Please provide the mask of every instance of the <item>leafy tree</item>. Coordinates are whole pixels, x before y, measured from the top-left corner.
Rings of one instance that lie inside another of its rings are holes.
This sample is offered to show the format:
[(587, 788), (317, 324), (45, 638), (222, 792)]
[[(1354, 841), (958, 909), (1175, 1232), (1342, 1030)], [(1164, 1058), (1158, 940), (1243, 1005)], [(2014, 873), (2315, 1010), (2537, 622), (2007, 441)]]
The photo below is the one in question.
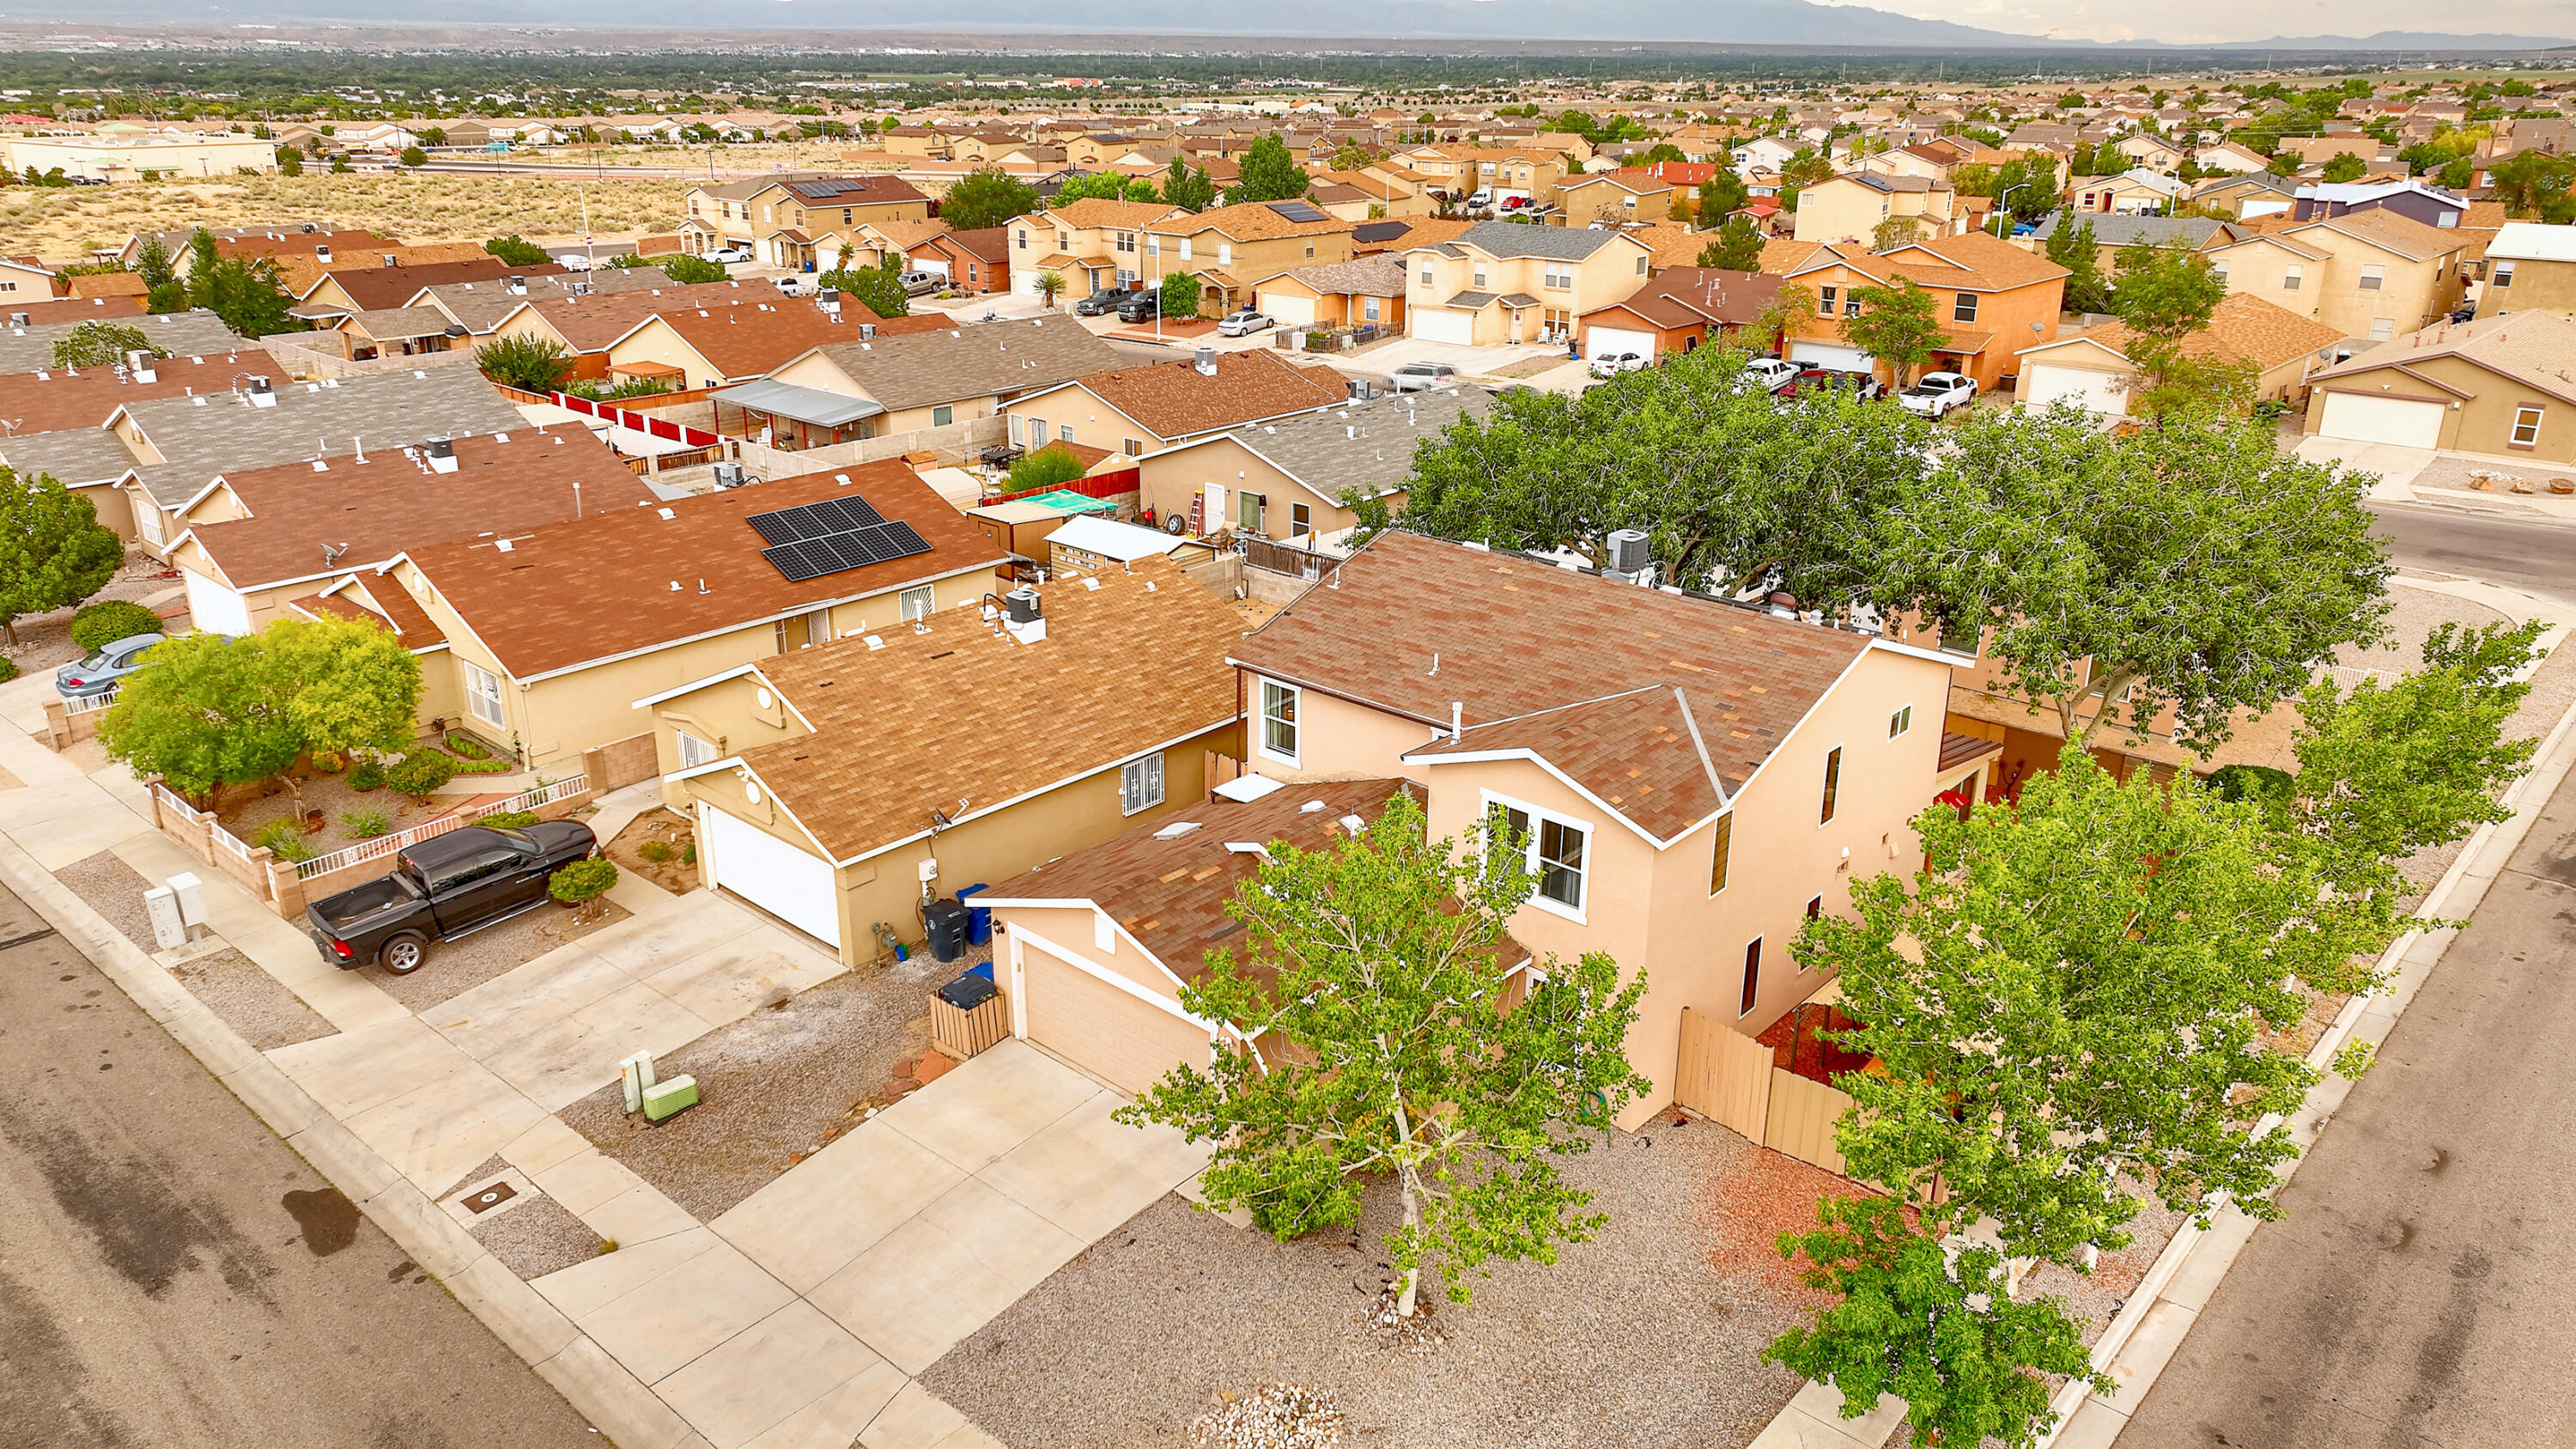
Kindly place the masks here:
[(149, 288), (158, 288), (178, 280), (176, 269), (166, 247), (158, 236), (148, 236), (138, 248), (134, 270), (139, 279)]
[(1793, 282), (1783, 282), (1774, 295), (1744, 326), (1742, 333), (1748, 344), (1774, 354), (1786, 353), (1788, 342), (1816, 315), (1817, 296), (1809, 287)]
[(1034, 188), (995, 168), (983, 168), (966, 175), (953, 186), (941, 203), (940, 214), (956, 231), (969, 231), (1004, 225), (1013, 218), (1030, 212), (1038, 208), (1039, 198)]
[(222, 257), (211, 234), (200, 227), (192, 237), (187, 299), (190, 306), (213, 311), (233, 332), (250, 338), (309, 329), (307, 322), (290, 314), (295, 299), (287, 290), (281, 269), (272, 258)]
[(79, 323), (54, 341), (51, 351), (52, 364), (59, 368), (102, 367), (123, 362), (129, 353), (139, 351), (154, 359), (168, 356), (167, 351), (155, 345), (141, 329), (127, 324), (92, 320)]
[(2064, 283), (2063, 305), (2067, 310), (2082, 313), (2106, 313), (2112, 309), (2112, 293), (2100, 270), (2099, 247), (2091, 222), (2075, 224), (2071, 213), (2061, 215), (2044, 245), (2048, 260), (2070, 271)]
[(1311, 184), (1311, 180), (1276, 136), (1257, 139), (1241, 158), (1237, 182), (1225, 193), (1227, 204), (1297, 199), (1305, 195)]
[(417, 133), (424, 146), (443, 147), (448, 144), (445, 129), (438, 127), (427, 127)]
[(1749, 193), (1743, 181), (1730, 170), (1720, 166), (1698, 189), (1696, 216), (1703, 231), (1717, 229), (1734, 212), (1744, 206), (1749, 198)]
[(2202, 254), (2178, 242), (2168, 246), (2133, 245), (2120, 251), (2111, 306), (2128, 331), (2123, 351), (2136, 370), (2130, 408), (2140, 416), (2157, 419), (2196, 407), (2238, 412), (2250, 405), (2257, 372), (2250, 362), (2231, 363), (2188, 347), (2189, 339), (2205, 331), (2215, 309), (2228, 295), (2227, 283)]
[(497, 338), (475, 348), (475, 363), (491, 381), (529, 393), (548, 394), (564, 386), (576, 364), (563, 344), (553, 338), (524, 334)]
[(1184, 155), (1176, 155), (1170, 165), (1163, 188), (1163, 198), (1172, 206), (1195, 212), (1207, 209), (1215, 201), (1216, 189), (1204, 168), (1192, 168)]
[(303, 174), (303, 153), (293, 146), (280, 146), (275, 149), (276, 164), (280, 175), (292, 177)]
[(1128, 178), (1115, 171), (1079, 174), (1064, 180), (1053, 202), (1059, 205), (1086, 198), (1122, 199), (1126, 196)]
[(1186, 320), (1198, 318), (1203, 285), (1193, 273), (1175, 272), (1165, 276), (1160, 286), (1159, 310), (1162, 316), (1171, 320)]
[(2057, 207), (2061, 198), (2056, 159), (2043, 153), (2006, 162), (1997, 169), (1993, 184), (1998, 210), (2025, 224), (2035, 224)]
[(346, 153), (334, 153), (329, 168), (330, 172), (337, 174), (349, 173), (353, 169)]
[(2369, 477), (2280, 453), (2268, 424), (2203, 415), (2184, 416), (2130, 436), (2109, 436), (2079, 409), (1970, 414), (1907, 508), (1885, 518), (1881, 603), (1909, 605), (1951, 625), (1990, 625), (2004, 686), (2055, 714), (2060, 732), (2085, 744), (2116, 716), (2136, 733), (2169, 706), (2194, 747), (2205, 752), (2229, 737), (2234, 710), (2261, 711), (2307, 686), (2314, 661), (2380, 636), (2389, 566), (2361, 505)]
[(2362, 158), (2352, 152), (2339, 152), (2325, 163), (2321, 172), (2322, 179), (2329, 183), (2338, 183), (2356, 181), (2367, 172), (2367, 165)]
[(1066, 281), (1062, 273), (1052, 270), (1041, 271), (1034, 281), (1045, 305), (1051, 306), (1065, 289)]
[[(334, 616), (313, 619), (282, 616), (259, 633), (263, 674), (276, 697), (303, 753), (345, 757), (360, 749), (380, 754), (403, 748), (413, 739), (423, 685), (418, 660), (397, 636), (371, 622)], [(290, 775), (289, 790), (301, 793)]]
[(1900, 277), (1896, 287), (1864, 287), (1852, 289), (1851, 297), (1860, 303), (1862, 310), (1841, 320), (1842, 337), (1871, 357), (1893, 368), (1899, 387), (1908, 385), (1916, 371), (1928, 364), (1943, 338), (1932, 295), (1907, 278)]
[(1058, 443), (1039, 449), (1014, 462), (1009, 469), (1006, 492), (1015, 494), (1053, 487), (1082, 478), (1088, 469), (1070, 449)]
[(901, 263), (898, 254), (887, 254), (877, 267), (852, 269), (844, 267), (822, 275), (818, 280), (819, 288), (837, 290), (856, 301), (879, 318), (909, 316), (910, 300), (900, 279)]
[(24, 474), (0, 462), (0, 630), (12, 645), (19, 642), (14, 630), (16, 618), (77, 605), (105, 586), (123, 560), (123, 543), (112, 530), (97, 522), (93, 504), (47, 473)]
[(1702, 249), (1696, 260), (1698, 266), (1750, 272), (1758, 271), (1765, 243), (1758, 229), (1749, 217), (1738, 216), (1728, 220)]
[(517, 232), (505, 236), (488, 239), (483, 245), (486, 252), (512, 266), (541, 266), (553, 261), (552, 255), (542, 247), (524, 240)]
[(1870, 248), (1873, 252), (1889, 252), (1922, 239), (1922, 223), (1919, 217), (1891, 215), (1882, 219), (1873, 230)]
[(2503, 203), (2511, 216), (2537, 216), (2555, 225), (2569, 221), (2571, 183), (2576, 183), (2576, 157), (2554, 155), (2536, 150), (2527, 150), (2489, 169), (2493, 197)]
[(1529, 898), (1538, 878), (1508, 865), (1518, 848), (1498, 810), (1484, 823), (1481, 858), (1426, 839), (1422, 806), (1399, 790), (1375, 824), (1331, 850), (1308, 852), (1274, 842), (1253, 886), (1239, 891), (1226, 910), (1247, 928), (1243, 955), (1219, 948), (1181, 999), (1193, 1016), (1235, 1026), (1247, 1040), (1274, 1032), (1314, 1056), (1256, 1065), (1248, 1051), (1222, 1050), (1206, 1070), (1181, 1065), (1117, 1117), (1127, 1123), (1164, 1122), (1217, 1145), (1202, 1185), (1213, 1208), (1249, 1207), (1263, 1228), (1284, 1239), (1326, 1224), (1350, 1226), (1360, 1215), (1360, 1176), (1392, 1176), (1404, 1218), (1385, 1244), (1403, 1280), (1397, 1311), (1413, 1314), (1424, 1267), (1435, 1267), (1451, 1301), (1469, 1302), (1467, 1277), (1495, 1258), (1554, 1263), (1560, 1243), (1588, 1241), (1607, 1220), (1560, 1177), (1553, 1159), (1590, 1149), (1573, 1122), (1610, 1117), (1651, 1088), (1622, 1055), (1645, 986), (1599, 952), (1568, 964), (1549, 959), (1526, 1001), (1506, 1011), (1507, 968), (1499, 953), (1512, 914)]
[(1951, 1253), (1936, 1238), (1909, 1225), (1902, 1207), (1884, 1196), (1821, 1199), (1818, 1230), (1780, 1236), (1782, 1255), (1807, 1262), (1800, 1275), (1808, 1287), (1838, 1298), (1810, 1327), (1792, 1327), (1763, 1351), (1762, 1358), (1842, 1390), (1841, 1416), (1861, 1418), (1889, 1393), (1907, 1401), (1911, 1445), (1978, 1445), (1991, 1441), (2026, 1449), (2053, 1420), (2047, 1375), (2086, 1378), (2098, 1392), (2112, 1392), (2112, 1382), (2092, 1370), (2087, 1349), (2058, 1299), (2016, 1302), (2008, 1291), (2000, 1256), (1992, 1247), (1969, 1245)]
[(425, 165), (428, 159), (426, 152), (418, 145), (403, 147), (398, 156), (399, 163), (408, 168), (417, 169)]
[(1809, 147), (1802, 147), (1783, 163), (1781, 173), (1783, 185), (1802, 189), (1829, 179), (1835, 174), (1831, 160)]

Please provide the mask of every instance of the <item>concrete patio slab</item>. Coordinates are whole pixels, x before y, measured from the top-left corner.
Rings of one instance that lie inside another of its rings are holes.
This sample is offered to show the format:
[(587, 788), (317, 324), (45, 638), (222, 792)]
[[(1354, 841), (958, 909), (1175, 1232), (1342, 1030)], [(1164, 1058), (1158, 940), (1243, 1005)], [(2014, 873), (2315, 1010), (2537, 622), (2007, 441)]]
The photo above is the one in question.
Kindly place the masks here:
[(1133, 1128), (1113, 1121), (1110, 1114), (1122, 1103), (1105, 1091), (1048, 1126), (978, 1174), (987, 1183), (1085, 1243), (1097, 1239), (1207, 1168), (1207, 1151), (1189, 1144), (1180, 1132), (1166, 1127)]
[(701, 1226), (695, 1218), (650, 1185), (642, 1185), (578, 1216), (605, 1240), (625, 1245), (641, 1244), (676, 1234), (699, 1231)]
[(962, 1414), (917, 1384), (908, 1384), (859, 1436), (859, 1449), (938, 1449), (962, 1427), (970, 1427)]
[(727, 1025), (772, 1002), (809, 989), (842, 974), (847, 969), (841, 962), (789, 942), (784, 933), (764, 924), (749, 933), (667, 967), (645, 978), (647, 985), (713, 1026)]
[(895, 1228), (937, 1200), (965, 1177), (964, 1170), (887, 1125), (883, 1116), (861, 1125), (713, 1221), (712, 1229), (799, 1292), (809, 1292)]
[(720, 1242), (586, 1315), (576, 1315), (576, 1323), (608, 1353), (646, 1384), (655, 1384), (793, 1301), (796, 1296), (732, 1247)]
[(916, 1375), (1081, 1251), (1085, 1243), (971, 1177), (890, 1233), (807, 1296), (816, 1305), (909, 1375)]
[(603, 1308), (613, 1301), (721, 1245), (715, 1235), (702, 1229), (604, 1253), (591, 1260), (530, 1280), (532, 1286), (561, 1312), (577, 1321)]
[(970, 1172), (979, 1171), (1050, 1124), (1103, 1093), (1097, 1083), (1021, 1041), (1009, 1038), (940, 1078), (937, 1091), (917, 1091), (876, 1118)]
[(716, 1449), (736, 1449), (853, 1380), (877, 1374), (891, 1396), (899, 1380), (876, 1355), (806, 1302), (792, 1299), (775, 1312), (659, 1382), (656, 1392)]
[(910, 1383), (897, 1368), (880, 1360), (877, 1366), (855, 1376), (750, 1441), (743, 1449), (849, 1449), (860, 1432)]

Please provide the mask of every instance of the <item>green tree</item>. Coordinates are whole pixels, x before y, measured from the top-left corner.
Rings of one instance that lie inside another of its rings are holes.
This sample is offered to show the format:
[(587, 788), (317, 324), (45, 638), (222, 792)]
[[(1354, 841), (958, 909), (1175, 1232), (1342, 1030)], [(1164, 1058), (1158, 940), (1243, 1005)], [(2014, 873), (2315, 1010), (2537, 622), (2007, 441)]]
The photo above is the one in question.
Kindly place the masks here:
[(1783, 163), (1781, 174), (1784, 185), (1800, 189), (1827, 181), (1835, 174), (1831, 160), (1808, 147), (1802, 147)]
[(1181, 1000), (1196, 1018), (1226, 1024), (1244, 1043), (1272, 1032), (1313, 1055), (1255, 1064), (1249, 1051), (1230, 1043), (1205, 1070), (1181, 1065), (1117, 1117), (1126, 1123), (1163, 1122), (1216, 1145), (1202, 1186), (1213, 1208), (1249, 1207), (1264, 1228), (1283, 1240), (1319, 1226), (1357, 1223), (1363, 1177), (1391, 1176), (1403, 1218), (1385, 1245), (1404, 1282), (1396, 1309), (1413, 1314), (1424, 1267), (1435, 1268), (1452, 1302), (1470, 1301), (1468, 1278), (1494, 1258), (1554, 1263), (1560, 1243), (1588, 1241), (1607, 1220), (1561, 1177), (1554, 1159), (1591, 1148), (1577, 1121), (1605, 1121), (1652, 1087), (1622, 1055), (1645, 985), (1598, 952), (1568, 964), (1549, 958), (1525, 1002), (1505, 1010), (1508, 968), (1500, 953), (1512, 913), (1530, 897), (1538, 877), (1510, 865), (1523, 847), (1498, 808), (1484, 824), (1479, 853), (1461, 854), (1452, 840), (1427, 841), (1421, 805), (1400, 789), (1374, 824), (1330, 850), (1309, 852), (1273, 842), (1255, 883), (1236, 893), (1226, 912), (1247, 929), (1242, 954), (1218, 948)]
[(105, 586), (123, 561), (123, 543), (112, 530), (97, 522), (93, 504), (47, 473), (22, 473), (0, 462), (0, 630), (12, 645), (19, 642), (13, 627), (18, 618), (78, 605)]
[(475, 348), (475, 363), (491, 381), (526, 392), (544, 394), (562, 388), (576, 365), (565, 346), (554, 338), (522, 334), (496, 338)]
[(2362, 158), (2352, 152), (2339, 152), (2324, 163), (2321, 173), (2322, 179), (2329, 183), (2343, 183), (2357, 180), (2367, 172), (2367, 165)]
[(2510, 216), (2536, 216), (2554, 224), (2566, 224), (2571, 182), (2576, 182), (2576, 157), (2560, 156), (2528, 149), (2489, 169), (2493, 197), (2504, 204)]
[(1070, 449), (1060, 444), (1051, 444), (1035, 451), (1014, 462), (1009, 469), (1006, 492), (1016, 494), (1051, 488), (1083, 477), (1088, 469)]
[(1720, 227), (1731, 214), (1746, 204), (1749, 194), (1742, 180), (1731, 171), (1721, 166), (1698, 189), (1696, 216), (1701, 230), (1714, 230)]
[(1172, 320), (1189, 320), (1198, 318), (1203, 285), (1196, 275), (1182, 272), (1172, 272), (1165, 277), (1160, 286), (1159, 311), (1164, 318)]
[(445, 129), (438, 127), (427, 127), (417, 133), (424, 146), (433, 147), (443, 147), (448, 144)]
[(1163, 198), (1172, 206), (1195, 212), (1207, 209), (1215, 201), (1216, 189), (1203, 168), (1192, 168), (1184, 155), (1175, 155), (1170, 165), (1163, 188)]
[(1759, 271), (1765, 241), (1750, 217), (1739, 216), (1728, 220), (1702, 249), (1696, 260), (1697, 266), (1749, 272)]
[(1843, 338), (1873, 359), (1893, 368), (1898, 387), (1909, 385), (1916, 371), (1929, 364), (1943, 337), (1932, 295), (1908, 278), (1899, 277), (1897, 287), (1862, 287), (1853, 289), (1850, 297), (1860, 303), (1862, 311), (1841, 319)]
[(2198, 408), (2240, 413), (2250, 407), (2258, 370), (2249, 362), (2231, 362), (2191, 342), (2205, 331), (2216, 308), (2227, 297), (2227, 283), (2202, 253), (2179, 243), (2162, 247), (2137, 245), (2121, 249), (2111, 304), (2127, 331), (2122, 350), (2135, 369), (2130, 402), (2131, 412), (2151, 420)]
[(675, 282), (683, 284), (701, 284), (725, 281), (729, 275), (724, 265), (701, 256), (685, 253), (675, 253), (659, 261), (660, 268)]
[(1237, 182), (1225, 192), (1227, 204), (1297, 199), (1304, 196), (1311, 185), (1311, 180), (1276, 136), (1257, 139), (1241, 158)]
[(1881, 220), (1874, 229), (1870, 245), (1870, 251), (1884, 253), (1909, 245), (1922, 238), (1922, 221), (1919, 217), (1891, 215)]
[(973, 171), (955, 183), (941, 203), (940, 215), (956, 231), (969, 231), (1004, 225), (1015, 217), (1037, 210), (1039, 199), (1035, 189), (994, 167)]
[(880, 318), (909, 316), (909, 298), (900, 279), (900, 254), (888, 253), (877, 267), (837, 269), (818, 278), (818, 286), (825, 290), (836, 290), (853, 299)]
[(250, 338), (309, 329), (307, 322), (290, 314), (295, 299), (286, 288), (281, 270), (273, 258), (222, 257), (211, 234), (201, 227), (193, 235), (186, 297), (190, 306), (214, 312), (233, 332)]
[(302, 153), (296, 148), (291, 146), (280, 146), (275, 149), (276, 164), (280, 175), (290, 177), (303, 175), (304, 166)]
[(2115, 718), (2137, 733), (2168, 706), (2180, 716), (2176, 734), (2204, 753), (2229, 737), (2236, 710), (2260, 712), (2307, 686), (2315, 661), (2379, 637), (2390, 568), (2361, 505), (2370, 477), (2279, 452), (2268, 424), (2194, 414), (2127, 436), (2111, 436), (2074, 407), (1970, 414), (1918, 492), (1883, 522), (1879, 602), (1913, 607), (1952, 626), (1990, 626), (2003, 686), (2053, 714), (2060, 733), (2085, 743)]
[(176, 269), (167, 248), (159, 236), (148, 236), (138, 248), (134, 269), (136, 274), (148, 288), (157, 288), (178, 280)]
[(152, 358), (167, 357), (167, 351), (155, 345), (139, 327), (121, 323), (91, 320), (78, 323), (53, 341), (51, 352), (52, 363), (56, 368), (102, 367), (123, 362), (129, 353), (140, 351)]
[(2044, 243), (2046, 258), (2070, 272), (2064, 283), (2063, 304), (2066, 310), (2081, 313), (2108, 313), (2112, 306), (2112, 293), (2100, 269), (2099, 246), (2090, 220), (2074, 225), (2072, 213), (2061, 214)]
[(2091, 1369), (2087, 1347), (2058, 1299), (2017, 1302), (2008, 1291), (1999, 1253), (1974, 1244), (1949, 1252), (1938, 1239), (1911, 1226), (1899, 1204), (1883, 1196), (1821, 1199), (1818, 1230), (1779, 1238), (1782, 1255), (1806, 1261), (1800, 1275), (1809, 1288), (1836, 1298), (1809, 1326), (1791, 1328), (1764, 1350), (1762, 1358), (1842, 1391), (1841, 1416), (1861, 1418), (1889, 1394), (1907, 1401), (1910, 1445), (1979, 1445), (1991, 1441), (2026, 1449), (2053, 1420), (2047, 1375), (2087, 1379), (2099, 1393), (2113, 1392), (2112, 1382)]
[(330, 172), (337, 174), (349, 173), (353, 170), (346, 152), (333, 154), (329, 168)]
[(2057, 164), (2053, 156), (2042, 153), (2005, 162), (1996, 170), (1992, 185), (1999, 211), (2024, 224), (2035, 224), (2057, 208), (2060, 198)]
[(1034, 281), (1044, 304), (1051, 306), (1063, 292), (1066, 284), (1064, 276), (1059, 271), (1047, 270), (1041, 272)]
[(398, 156), (399, 163), (407, 168), (417, 169), (425, 165), (428, 159), (426, 152), (418, 145), (403, 147)]
[(1128, 179), (1117, 172), (1097, 172), (1078, 175), (1065, 179), (1055, 197), (1053, 204), (1060, 205), (1087, 198), (1124, 199)]
[(484, 243), (484, 251), (512, 266), (538, 266), (550, 263), (554, 259), (542, 246), (524, 240), (518, 233), (514, 232), (506, 236), (491, 238)]

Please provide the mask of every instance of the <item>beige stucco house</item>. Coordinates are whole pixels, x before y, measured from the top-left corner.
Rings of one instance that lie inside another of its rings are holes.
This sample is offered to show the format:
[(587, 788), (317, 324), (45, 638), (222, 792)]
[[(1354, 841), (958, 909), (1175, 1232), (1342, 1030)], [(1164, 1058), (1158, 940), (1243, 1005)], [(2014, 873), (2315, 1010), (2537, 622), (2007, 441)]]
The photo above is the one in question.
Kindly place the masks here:
[(1409, 336), (1429, 341), (1476, 345), (1570, 339), (1582, 314), (1624, 300), (1647, 283), (1654, 262), (1647, 245), (1618, 231), (1489, 222), (1473, 226), (1450, 240), (1407, 250), (1406, 326)]
[(1138, 461), (1140, 504), (1159, 521), (1177, 517), (1193, 521), (1200, 536), (1228, 528), (1313, 549), (1341, 548), (1359, 521), (1345, 495), (1380, 500), (1389, 510), (1400, 510), (1415, 450), (1463, 416), (1482, 416), (1490, 407), (1490, 395), (1480, 389), (1444, 387), (1353, 402), (1319, 411), (1206, 435), (1148, 454)]
[(2206, 252), (2233, 292), (2248, 293), (2337, 329), (2343, 337), (2383, 341), (2427, 325), (2457, 307), (2465, 289), (2460, 264), (2467, 241), (2457, 230), (2438, 229), (2378, 207), (2256, 235)]
[(2441, 324), (2387, 342), (2315, 376), (2305, 430), (2325, 437), (2481, 454), (2557, 469), (2576, 464), (2576, 383), (2568, 377), (2570, 358), (2576, 358), (2576, 321), (2536, 310)]

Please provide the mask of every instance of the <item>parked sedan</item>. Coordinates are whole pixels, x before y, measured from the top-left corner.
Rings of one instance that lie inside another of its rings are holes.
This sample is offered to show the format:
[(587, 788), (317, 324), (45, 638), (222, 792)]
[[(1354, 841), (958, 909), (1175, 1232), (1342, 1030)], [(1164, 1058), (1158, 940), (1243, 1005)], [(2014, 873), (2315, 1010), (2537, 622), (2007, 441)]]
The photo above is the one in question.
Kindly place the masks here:
[(1810, 393), (1830, 391), (1846, 392), (1863, 400), (1874, 399), (1883, 395), (1883, 386), (1874, 375), (1864, 372), (1808, 367), (1774, 388), (1775, 395), (1785, 398), (1793, 398)]
[(1398, 392), (1425, 390), (1455, 382), (1458, 370), (1450, 364), (1430, 362), (1417, 362), (1403, 365), (1393, 370), (1389, 378), (1391, 387)]
[(1228, 315), (1220, 320), (1217, 331), (1221, 337), (1245, 337), (1277, 325), (1272, 318), (1248, 308)]
[(713, 262), (727, 265), (749, 263), (754, 259), (751, 249), (744, 247), (727, 247), (708, 253), (706, 259)]
[(1972, 379), (1954, 372), (1936, 372), (1928, 374), (1899, 394), (1899, 402), (1906, 410), (1936, 418), (1973, 401), (1977, 393), (1977, 383)]
[(1088, 317), (1106, 314), (1114, 310), (1131, 295), (1127, 289), (1116, 287), (1103, 287), (1074, 302), (1072, 310), (1075, 315)]
[(89, 699), (107, 694), (118, 688), (124, 678), (137, 670), (146, 652), (166, 638), (158, 632), (116, 640), (59, 669), (55, 677), (57, 693), (66, 700)]
[(1594, 377), (1608, 378), (1622, 372), (1641, 371), (1649, 365), (1649, 358), (1636, 352), (1622, 351), (1598, 355), (1590, 361), (1589, 370)]

